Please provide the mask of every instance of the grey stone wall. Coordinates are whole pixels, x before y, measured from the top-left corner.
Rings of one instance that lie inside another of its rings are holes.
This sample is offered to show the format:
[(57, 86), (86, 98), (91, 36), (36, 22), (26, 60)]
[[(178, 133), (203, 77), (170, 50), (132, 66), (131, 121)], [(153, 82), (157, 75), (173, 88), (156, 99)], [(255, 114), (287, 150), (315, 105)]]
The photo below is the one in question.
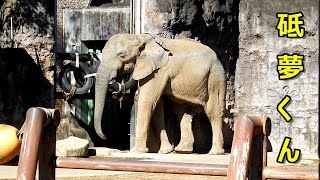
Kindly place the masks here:
[[(80, 9), (86, 8), (90, 6), (95, 7), (101, 6), (103, 9), (103, 6), (111, 6), (115, 3), (127, 3), (127, 0), (80, 0), (76, 1), (72, 0), (56, 0), (55, 10), (56, 12), (55, 16), (56, 24), (55, 34), (56, 36), (56, 52), (60, 53), (65, 51), (64, 37), (63, 30), (64, 32), (63, 17), (63, 13), (64, 9), (77, 9), (81, 11)], [(83, 13), (90, 13), (90, 11), (85, 12), (85, 9)], [(80, 20), (75, 19), (74, 18), (75, 22), (79, 21)], [(113, 16), (111, 19), (115, 19)], [(119, 23), (117, 22), (113, 22), (117, 24)], [(94, 39), (89, 39), (92, 40), (96, 40)]]
[[(53, 64), (53, 57), (54, 37), (53, 33), (54, 29), (53, 4), (49, 2), (40, 0), (33, 0), (29, 1), (23, 0), (6, 0), (1, 5), (1, 16), (0, 37), (1, 35), (0, 46), (3, 48), (11, 47), (12, 48), (22, 48), (26, 49), (30, 56), (34, 59), (35, 63), (40, 63), (47, 79), (53, 84), (53, 71), (49, 69)], [(10, 20), (11, 16), (13, 19), (13, 41), (11, 40), (10, 35)]]
[(82, 0), (78, 1), (68, 0), (56, 0), (55, 11), (56, 12), (55, 17), (55, 27), (56, 25), (55, 32), (56, 48), (56, 52), (59, 53), (60, 53), (64, 52), (63, 39), (63, 9), (68, 8), (73, 9), (84, 8), (89, 6), (90, 4), (90, 0)]
[[(237, 62), (235, 79), (236, 103), (237, 115), (266, 115), (272, 118), (272, 131), (270, 139), (273, 151), (279, 151), (282, 143), (285, 137), (292, 137), (291, 147), (301, 149), (302, 154), (316, 153), (318, 149), (318, 126), (319, 72), (319, 53), (318, 44), (319, 36), (318, 32), (319, 24), (319, 1), (315, 0), (298, 1), (300, 0), (286, 1), (282, 0), (278, 1), (260, 0), (244, 0), (240, 2), (239, 25), (240, 36), (239, 37), (239, 58)], [(278, 31), (276, 28), (278, 21), (276, 13), (281, 12), (295, 13), (300, 11), (304, 14), (304, 18), (305, 38), (294, 38), (278, 37)], [(295, 78), (288, 80), (279, 80), (277, 70), (277, 55), (283, 53), (296, 53), (304, 55), (304, 65), (305, 71)], [(277, 105), (286, 95), (288, 95), (292, 98), (290, 102), (285, 108), (291, 114), (292, 118), (291, 122), (287, 123), (284, 119), (277, 111)]]
[[(33, 106), (54, 107), (53, 94), (53, 84), (54, 46), (53, 27), (54, 23), (53, 12), (53, 5), (52, 1), (34, 0), (6, 0), (0, 2), (1, 9), (0, 10), (0, 77), (1, 81), (0, 92), (0, 123), (5, 123), (13, 125), (20, 129), (25, 117), (25, 113), (28, 108)], [(13, 40), (10, 36), (11, 28), (10, 20), (12, 16), (12, 23)]]
[(73, 47), (72, 44), (75, 43), (79, 43), (79, 44), (83, 41), (91, 41), (102, 40), (106, 41), (113, 35), (120, 33), (128, 33), (130, 24), (130, 8), (127, 6), (117, 6), (119, 7), (109, 6), (111, 7), (105, 6), (107, 7), (101, 7), (78, 9), (65, 9), (64, 12), (64, 41), (64, 52), (72, 52)]

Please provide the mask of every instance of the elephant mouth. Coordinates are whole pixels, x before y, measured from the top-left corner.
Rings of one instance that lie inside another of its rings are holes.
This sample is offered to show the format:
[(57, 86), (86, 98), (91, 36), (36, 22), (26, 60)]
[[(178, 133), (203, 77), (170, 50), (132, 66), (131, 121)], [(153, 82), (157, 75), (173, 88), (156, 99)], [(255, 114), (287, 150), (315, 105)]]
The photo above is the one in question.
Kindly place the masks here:
[(129, 63), (124, 65), (123, 69), (125, 73), (132, 73), (132, 71), (134, 68), (135, 64), (131, 62)]
[[(109, 87), (109, 90), (113, 92), (119, 92), (124, 93), (128, 90), (132, 88), (133, 88), (136, 83), (137, 82), (133, 79), (132, 74), (128, 74), (130, 75), (126, 75), (118, 76), (118, 77), (111, 80), (108, 87)], [(124, 83), (121, 82), (123, 81)]]

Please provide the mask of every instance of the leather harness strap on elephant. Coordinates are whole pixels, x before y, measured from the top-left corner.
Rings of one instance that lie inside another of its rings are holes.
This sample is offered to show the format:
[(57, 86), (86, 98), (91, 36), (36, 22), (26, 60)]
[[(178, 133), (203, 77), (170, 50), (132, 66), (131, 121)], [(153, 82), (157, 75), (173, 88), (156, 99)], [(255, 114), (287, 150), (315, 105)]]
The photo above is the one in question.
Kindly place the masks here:
[[(166, 53), (165, 53), (168, 59), (170, 58), (168, 57), (173, 55), (172, 54), (169, 48), (167, 48), (165, 44), (158, 38), (159, 37), (150, 33), (146, 32), (147, 33), (143, 33), (151, 36), (153, 41), (166, 51)], [(137, 99), (138, 98), (140, 85), (139, 80), (138, 83), (138, 88), (135, 99)]]
[[(111, 86), (112, 90), (114, 90), (112, 98), (115, 99), (119, 100), (120, 104), (120, 108), (122, 107), (122, 103), (124, 95), (127, 90), (132, 88), (134, 84), (130, 81), (134, 81), (131, 76), (130, 78), (127, 82), (123, 82), (119, 83), (114, 80), (113, 80), (109, 82), (109, 86)], [(150, 33), (145, 33), (143, 34), (147, 34), (151, 36), (153, 41), (166, 51), (167, 57), (171, 56), (172, 54), (171, 52), (160, 39), (156, 36)], [(140, 86), (138, 81), (138, 83), (138, 89)], [(139, 90), (137, 90), (137, 93), (139, 93)], [(126, 83), (130, 82), (129, 85)], [(117, 96), (120, 94), (121, 94), (121, 96)]]
[(146, 34), (150, 35), (157, 44), (162, 47), (165, 51), (170, 52), (169, 55), (171, 54), (170, 50), (166, 47), (162, 41), (157, 37), (159, 36), (156, 36), (150, 33), (143, 33)]
[[(117, 83), (118, 85), (118, 91), (114, 92), (115, 96), (114, 94), (113, 98), (116, 99), (118, 99), (120, 103), (120, 110), (122, 107), (122, 103), (124, 96), (125, 92), (133, 86), (127, 88), (124, 82), (122, 80), (122, 83)], [(159, 37), (150, 33), (145, 33), (143, 34), (147, 34), (151, 36), (153, 41), (166, 51), (166, 55), (168, 59), (170, 55), (171, 57), (172, 55), (171, 51), (165, 46), (165, 44), (158, 38)], [(139, 91), (140, 85), (138, 81), (138, 87), (137, 94), (139, 94)], [(123, 94), (119, 97), (115, 95), (118, 94), (120, 93)], [(109, 84), (113, 84), (115, 83), (111, 81)]]

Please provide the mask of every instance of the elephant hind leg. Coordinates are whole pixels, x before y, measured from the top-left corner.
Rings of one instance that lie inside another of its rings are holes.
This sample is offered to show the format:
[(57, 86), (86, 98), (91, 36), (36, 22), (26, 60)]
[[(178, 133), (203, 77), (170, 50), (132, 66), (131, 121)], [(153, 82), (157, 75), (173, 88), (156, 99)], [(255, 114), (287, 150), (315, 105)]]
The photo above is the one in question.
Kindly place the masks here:
[(209, 150), (209, 154), (223, 154), (224, 152), (223, 146), (224, 142), (223, 138), (222, 129), (225, 105), (225, 92), (226, 91), (217, 89), (218, 90), (213, 91), (212, 94), (209, 95), (209, 99), (204, 108), (212, 127), (212, 146), (210, 152)]
[(177, 117), (182, 119), (181, 120), (180, 125), (181, 133), (181, 137), (180, 141), (178, 145), (175, 149), (176, 152), (183, 153), (192, 153), (193, 149), (194, 138), (192, 130), (192, 124), (193, 116), (189, 114), (185, 113), (183, 113), (182, 118), (179, 116)]

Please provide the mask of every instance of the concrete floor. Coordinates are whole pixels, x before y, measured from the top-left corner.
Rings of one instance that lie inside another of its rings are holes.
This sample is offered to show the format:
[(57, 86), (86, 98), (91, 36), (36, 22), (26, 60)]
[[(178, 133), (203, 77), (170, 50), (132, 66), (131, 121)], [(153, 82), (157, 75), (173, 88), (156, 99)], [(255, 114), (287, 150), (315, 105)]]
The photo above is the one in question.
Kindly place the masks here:
[[(62, 180), (71, 180), (86, 179), (90, 180), (103, 179), (141, 179), (145, 180), (149, 179), (170, 180), (174, 179), (177, 180), (193, 180), (222, 179), (226, 179), (226, 177), (214, 177), (198, 175), (188, 175), (174, 174), (154, 173), (131, 172), (121, 171), (114, 171), (92, 170), (74, 169), (56, 168), (56, 175), (57, 179)], [(194, 154), (163, 154), (149, 153), (133, 154), (125, 152), (115, 151), (104, 148), (99, 151), (98, 155), (100, 156), (108, 154), (105, 158), (112, 159), (128, 159), (132, 160), (153, 161), (177, 162), (192, 163), (217, 164), (228, 164), (229, 162), (230, 154), (220, 155)], [(0, 180), (11, 180), (16, 178), (17, 166), (8, 166), (2, 165), (0, 168)], [(306, 166), (311, 167), (319, 165), (319, 161), (318, 156), (304, 155), (300, 161), (296, 164), (286, 164), (284, 165)], [(268, 153), (268, 166), (280, 166), (284, 164), (276, 163), (277, 153)]]

